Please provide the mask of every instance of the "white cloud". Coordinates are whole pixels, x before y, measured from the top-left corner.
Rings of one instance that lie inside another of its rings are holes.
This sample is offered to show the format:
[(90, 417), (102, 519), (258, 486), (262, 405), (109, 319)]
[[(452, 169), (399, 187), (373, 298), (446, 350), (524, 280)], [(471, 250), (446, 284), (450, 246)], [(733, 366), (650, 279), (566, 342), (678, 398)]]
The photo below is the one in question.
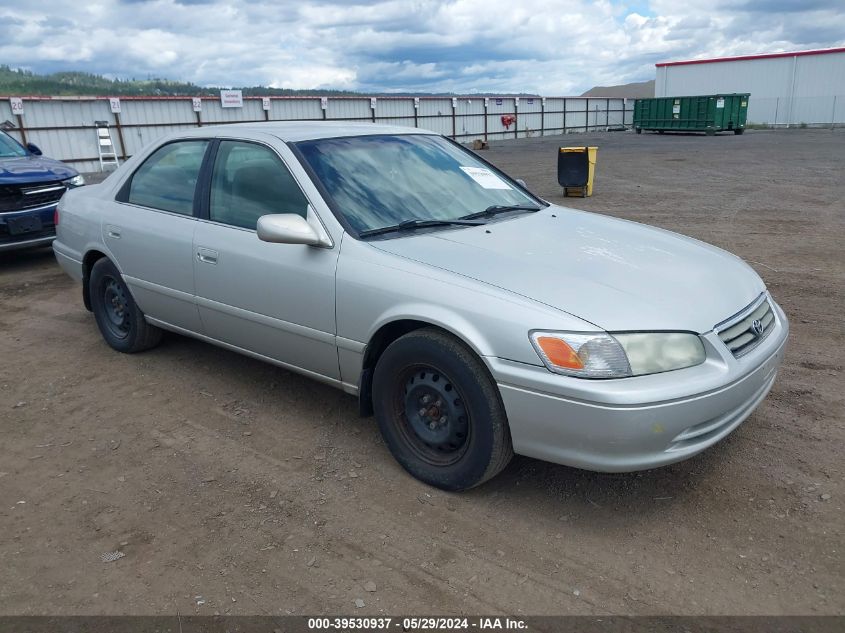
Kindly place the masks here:
[(576, 94), (596, 84), (610, 84), (652, 78), (656, 61), (842, 45), (845, 41), (845, 9), (838, 0), (535, 0), (529, 3), (498, 0), (389, 0), (385, 1), (319, 0), (299, 2), (264, 0), (43, 0), (0, 5), (0, 61), (36, 71), (80, 70), (120, 77), (158, 76), (210, 85), (267, 85), (296, 88), (337, 88), (370, 91), (538, 92), (545, 94)]

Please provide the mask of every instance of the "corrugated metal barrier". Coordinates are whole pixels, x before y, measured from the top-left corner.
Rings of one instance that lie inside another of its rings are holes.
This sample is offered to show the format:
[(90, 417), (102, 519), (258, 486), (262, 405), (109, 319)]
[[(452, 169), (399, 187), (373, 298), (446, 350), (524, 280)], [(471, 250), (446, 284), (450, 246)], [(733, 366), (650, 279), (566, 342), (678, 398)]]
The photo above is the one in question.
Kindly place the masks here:
[(120, 158), (124, 159), (165, 134), (199, 126), (243, 122), (298, 120), (366, 121), (428, 129), (463, 142), (476, 139), (493, 140), (623, 128), (632, 124), (634, 99), (569, 97), (482, 97), (469, 95), (461, 97), (244, 97), (242, 107), (222, 107), (218, 97), (121, 97), (118, 103), (106, 97), (0, 97), (0, 124), (7, 120), (14, 128), (7, 130), (20, 141), (36, 143), (46, 155), (71, 163), (81, 171), (99, 170), (95, 121), (108, 121)]

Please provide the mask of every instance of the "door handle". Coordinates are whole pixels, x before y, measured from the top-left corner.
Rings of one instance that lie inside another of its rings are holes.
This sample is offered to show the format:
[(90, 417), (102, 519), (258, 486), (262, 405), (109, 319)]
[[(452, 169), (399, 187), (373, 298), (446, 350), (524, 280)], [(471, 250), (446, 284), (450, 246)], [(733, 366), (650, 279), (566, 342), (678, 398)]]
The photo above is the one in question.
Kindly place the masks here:
[(218, 259), (218, 252), (214, 250), (200, 247), (197, 251), (197, 258), (199, 262), (210, 264), (216, 264)]
[(106, 225), (106, 229), (108, 237), (115, 239), (120, 239), (121, 235), (120, 228), (116, 226), (110, 225)]

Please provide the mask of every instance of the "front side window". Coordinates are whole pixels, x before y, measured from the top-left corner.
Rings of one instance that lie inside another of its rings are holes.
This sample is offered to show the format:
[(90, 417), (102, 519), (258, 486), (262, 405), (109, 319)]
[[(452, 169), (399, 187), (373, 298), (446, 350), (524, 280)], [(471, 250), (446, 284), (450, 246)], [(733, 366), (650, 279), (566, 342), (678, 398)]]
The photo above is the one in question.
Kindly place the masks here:
[(259, 144), (237, 141), (221, 141), (218, 149), (212, 176), (209, 215), (210, 220), (238, 227), (255, 230), (258, 219), (263, 215), (292, 213), (307, 217), (307, 200), (289, 171), (280, 159), (271, 149)]
[(195, 191), (208, 141), (204, 140), (178, 141), (163, 146), (153, 153), (134, 174), (130, 183), (127, 202), (138, 205), (185, 215), (192, 215)]
[(430, 135), (375, 135), (314, 140), (300, 142), (296, 145), (332, 198), (337, 209), (358, 233), (411, 220), (452, 220), (498, 205), (538, 205), (537, 201), (521, 191), (491, 170), (471, 153), (438, 136)]
[(0, 158), (8, 158), (23, 157), (27, 155), (26, 150), (16, 141), (11, 136), (0, 130)]

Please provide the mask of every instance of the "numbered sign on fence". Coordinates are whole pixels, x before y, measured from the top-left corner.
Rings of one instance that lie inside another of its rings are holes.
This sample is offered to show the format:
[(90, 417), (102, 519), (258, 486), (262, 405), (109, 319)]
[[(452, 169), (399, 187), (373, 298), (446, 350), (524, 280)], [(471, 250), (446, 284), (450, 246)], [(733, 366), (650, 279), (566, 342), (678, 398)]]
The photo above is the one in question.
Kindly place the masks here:
[(326, 97), (321, 97), (320, 102), (322, 111), (327, 109), (328, 98)]
[(121, 112), (121, 104), (119, 98), (109, 98), (110, 107), (111, 113), (117, 114)]
[(376, 109), (376, 105), (377, 99), (373, 97), (373, 98), (370, 99), (370, 106), (372, 110), (375, 110)]
[(262, 109), (265, 111), (269, 111), (271, 107), (271, 101), (269, 97), (263, 97), (262, 100)]
[(192, 99), (192, 108), (194, 112), (201, 112), (202, 108), (202, 102), (201, 98), (195, 98), (197, 97), (193, 98)]
[(10, 100), (10, 105), (12, 114), (19, 115), (23, 114), (23, 103), (22, 98), (16, 97), (10, 97), (9, 102)]

